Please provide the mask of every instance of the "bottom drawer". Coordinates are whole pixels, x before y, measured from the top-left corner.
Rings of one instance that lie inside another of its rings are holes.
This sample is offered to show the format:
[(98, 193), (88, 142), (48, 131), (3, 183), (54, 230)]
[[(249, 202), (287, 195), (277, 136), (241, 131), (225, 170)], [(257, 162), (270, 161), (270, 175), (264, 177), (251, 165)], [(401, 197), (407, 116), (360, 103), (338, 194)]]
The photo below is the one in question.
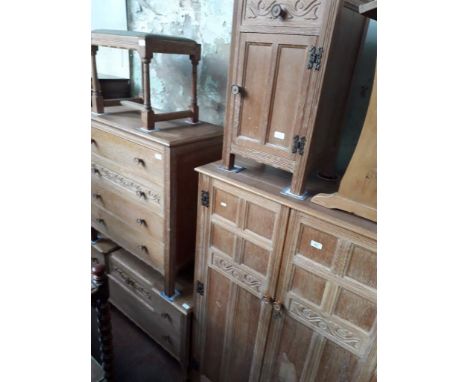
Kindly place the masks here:
[[(152, 307), (129, 288), (120, 281), (118, 277), (110, 273), (109, 278), (110, 301), (129, 318), (159, 344), (178, 360), (181, 361), (180, 339), (176, 333), (171, 333), (162, 329), (159, 324), (160, 319)], [(132, 285), (132, 281), (128, 281)], [(135, 288), (131, 286), (132, 290)]]

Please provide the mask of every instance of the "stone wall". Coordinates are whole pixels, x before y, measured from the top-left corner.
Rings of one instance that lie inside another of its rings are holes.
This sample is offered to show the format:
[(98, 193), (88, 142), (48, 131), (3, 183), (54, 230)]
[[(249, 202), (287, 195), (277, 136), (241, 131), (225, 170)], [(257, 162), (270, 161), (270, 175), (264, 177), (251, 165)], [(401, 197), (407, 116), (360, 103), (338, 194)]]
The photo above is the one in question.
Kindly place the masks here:
[[(198, 67), (199, 79), (199, 97), (200, 119), (206, 121), (217, 124), (223, 124), (225, 108), (225, 98), (232, 24), (233, 0), (127, 0), (128, 22), (128, 29), (138, 31), (180, 36), (196, 40), (202, 45), (202, 59)], [(154, 107), (163, 111), (186, 110), (190, 103), (191, 81), (191, 64), (187, 56), (158, 54), (154, 56), (150, 69), (152, 101)], [(132, 82), (134, 94), (140, 90), (141, 78), (140, 60), (138, 54), (131, 54), (131, 63)]]

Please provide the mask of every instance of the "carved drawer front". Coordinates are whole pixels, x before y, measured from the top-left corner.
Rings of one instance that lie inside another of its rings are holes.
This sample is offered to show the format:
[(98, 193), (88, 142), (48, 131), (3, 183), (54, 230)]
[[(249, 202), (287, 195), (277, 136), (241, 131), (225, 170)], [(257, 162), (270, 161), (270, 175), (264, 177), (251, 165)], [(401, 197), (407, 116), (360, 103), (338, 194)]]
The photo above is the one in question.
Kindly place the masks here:
[(92, 202), (108, 211), (142, 234), (149, 235), (157, 240), (162, 241), (164, 234), (164, 219), (155, 213), (154, 209), (148, 208), (147, 203), (140, 203), (135, 201), (116, 187), (111, 186), (97, 177), (93, 177), (92, 182)]
[(180, 339), (177, 333), (168, 331), (162, 328), (159, 324), (159, 317), (151, 306), (144, 299), (140, 297), (140, 293), (135, 293), (135, 287), (129, 285), (113, 272), (109, 276), (110, 301), (120, 310), (172, 355), (176, 358), (180, 360)]
[(135, 143), (130, 140), (121, 137), (115, 134), (109, 133), (93, 126), (91, 142), (93, 154), (99, 155), (116, 163), (126, 170), (124, 171), (144, 179), (152, 183), (156, 183), (160, 185), (164, 184), (163, 170), (164, 148), (151, 148)]
[(111, 254), (109, 259), (110, 275), (114, 281), (114, 294), (111, 293), (111, 301), (134, 321), (156, 341), (180, 361), (188, 340), (187, 334), (190, 313), (161, 297), (159, 291), (156, 286), (162, 285), (162, 277), (155, 271), (137, 259), (131, 254), (122, 249)]
[(92, 203), (92, 219), (91, 223), (94, 228), (103, 233), (118, 244), (164, 275), (164, 247), (163, 242), (159, 241), (148, 235), (144, 234), (129, 226), (104, 209)]
[(290, 171), (294, 171), (294, 165), (298, 152), (293, 150), (294, 139), (301, 134), (303, 127), (307, 125), (312, 94), (310, 90), (316, 78), (316, 71), (308, 70), (309, 51), (316, 43), (316, 36), (279, 35), (255, 33), (240, 33), (238, 61), (233, 69), (233, 85), (240, 87), (240, 92), (232, 95), (231, 100), (233, 104), (230, 120), (233, 148), (234, 152), (261, 162)]
[(241, 25), (247, 27), (268, 27), (272, 31), (280, 28), (282, 32), (285, 27), (307, 28), (320, 27), (324, 18), (324, 13), (327, 7), (327, 0), (243, 0), (242, 21)]
[(94, 184), (98, 184), (102, 187), (115, 190), (119, 195), (140, 204), (162, 216), (164, 215), (163, 200), (163, 187), (158, 185), (153, 185), (149, 187), (141, 183), (123, 175), (114, 169), (109, 168), (108, 164), (104, 165), (98, 161), (93, 161), (91, 165), (92, 180)]

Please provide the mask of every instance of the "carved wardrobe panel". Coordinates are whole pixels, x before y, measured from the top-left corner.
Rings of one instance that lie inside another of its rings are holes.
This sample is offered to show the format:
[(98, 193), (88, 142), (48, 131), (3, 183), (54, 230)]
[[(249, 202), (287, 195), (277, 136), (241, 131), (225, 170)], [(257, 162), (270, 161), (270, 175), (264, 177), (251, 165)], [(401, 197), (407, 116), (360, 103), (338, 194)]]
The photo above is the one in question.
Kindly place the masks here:
[(194, 359), (200, 362), (201, 381), (269, 381), (288, 382), (311, 381), (370, 381), (376, 366), (376, 328), (377, 306), (376, 247), (375, 224), (340, 212), (311, 207), (307, 201), (294, 201), (276, 192), (284, 178), (280, 171), (270, 172), (245, 164), (252, 173), (229, 174), (224, 171), (215, 163), (198, 168), (200, 200), (198, 209), (197, 244), (195, 279), (198, 286), (195, 295)]
[(198, 261), (204, 264), (202, 272), (198, 274), (198, 282), (206, 293), (196, 295), (204, 301), (198, 307), (204, 323), (197, 339), (197, 351), (199, 356), (201, 373), (211, 381), (241, 381), (256, 380), (259, 376), (268, 327), (272, 311), (270, 302), (278, 275), (280, 250), (285, 233), (287, 214), (287, 209), (280, 205), (216, 181), (211, 182), (207, 177), (205, 186), (199, 191), (209, 193), (209, 200), (199, 207), (204, 216), (199, 216), (199, 234), (205, 238), (199, 244)]

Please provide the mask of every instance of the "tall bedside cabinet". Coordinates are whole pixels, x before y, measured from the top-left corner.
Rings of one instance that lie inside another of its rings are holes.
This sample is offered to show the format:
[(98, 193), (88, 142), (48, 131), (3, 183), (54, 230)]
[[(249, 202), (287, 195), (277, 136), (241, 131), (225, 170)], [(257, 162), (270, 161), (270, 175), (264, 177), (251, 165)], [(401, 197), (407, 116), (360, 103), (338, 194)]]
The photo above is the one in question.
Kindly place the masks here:
[(225, 124), (226, 134), (223, 151), (223, 164), (225, 168), (237, 171), (235, 164), (236, 154), (293, 173), (287, 192), (298, 196), (304, 194), (307, 178), (311, 170), (317, 170), (325, 177), (332, 177), (339, 129), (356, 59), (366, 22), (364, 17), (345, 7), (342, 0), (234, 0), (233, 33)]

